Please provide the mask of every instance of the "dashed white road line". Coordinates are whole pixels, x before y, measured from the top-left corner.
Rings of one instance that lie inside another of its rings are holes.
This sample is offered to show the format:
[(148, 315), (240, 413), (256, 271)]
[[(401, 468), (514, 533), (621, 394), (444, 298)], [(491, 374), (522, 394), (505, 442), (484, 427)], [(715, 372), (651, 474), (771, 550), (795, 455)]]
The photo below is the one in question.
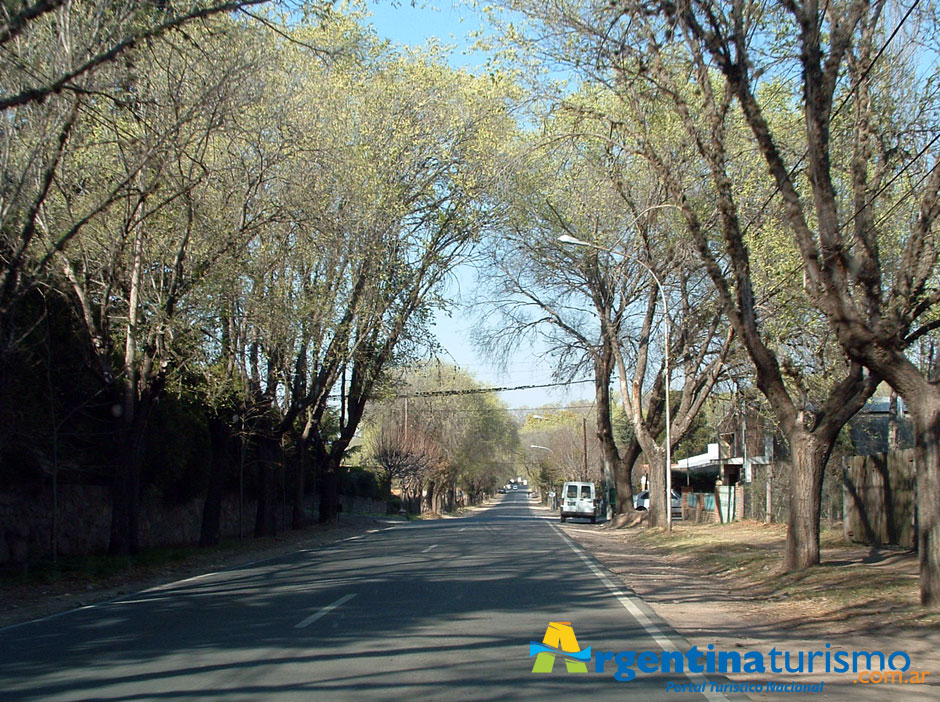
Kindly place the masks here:
[(356, 596), (356, 593), (350, 593), (338, 599), (332, 603), (324, 607), (295, 625), (295, 628), (301, 629), (306, 627), (315, 622), (327, 614), (350, 600)]
[(422, 551), (421, 553), (426, 553), (435, 548), (438, 544), (432, 544)]

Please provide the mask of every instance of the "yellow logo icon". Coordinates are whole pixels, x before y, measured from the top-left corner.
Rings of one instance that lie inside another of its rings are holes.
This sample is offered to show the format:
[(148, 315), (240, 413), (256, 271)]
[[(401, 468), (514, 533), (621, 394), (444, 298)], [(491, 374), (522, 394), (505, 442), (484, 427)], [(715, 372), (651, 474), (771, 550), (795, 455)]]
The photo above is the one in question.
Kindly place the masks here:
[(556, 657), (560, 656), (564, 658), (568, 673), (588, 673), (586, 662), (591, 659), (591, 647), (581, 650), (570, 622), (550, 622), (547, 628), (541, 644), (534, 642), (530, 642), (530, 657), (535, 655), (536, 659), (532, 669), (532, 673), (549, 673), (553, 670)]

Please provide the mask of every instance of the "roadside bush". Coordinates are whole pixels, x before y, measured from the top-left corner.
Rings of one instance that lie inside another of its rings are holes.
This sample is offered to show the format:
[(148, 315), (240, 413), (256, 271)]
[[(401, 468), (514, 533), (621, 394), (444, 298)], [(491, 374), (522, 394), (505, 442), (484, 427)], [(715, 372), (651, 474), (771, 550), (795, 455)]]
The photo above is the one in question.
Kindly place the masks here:
[(379, 487), (375, 474), (363, 468), (348, 468), (343, 470), (340, 476), (340, 494), (352, 497), (360, 497), (372, 499), (376, 499), (380, 494)]
[(147, 428), (143, 466), (144, 483), (152, 486), (168, 504), (180, 504), (204, 495), (211, 458), (211, 447), (203, 409), (180, 398), (167, 394), (154, 410)]

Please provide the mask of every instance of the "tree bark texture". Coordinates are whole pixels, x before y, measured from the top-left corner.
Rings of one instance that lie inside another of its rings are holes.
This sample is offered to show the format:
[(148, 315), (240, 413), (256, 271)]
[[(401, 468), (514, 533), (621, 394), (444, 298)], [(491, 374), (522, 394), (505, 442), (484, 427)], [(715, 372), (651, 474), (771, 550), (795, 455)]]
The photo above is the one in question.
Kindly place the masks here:
[(785, 567), (787, 571), (796, 571), (820, 563), (819, 526), (824, 469), (832, 446), (802, 428), (797, 428), (787, 437), (790, 446), (792, 462), (789, 484), (789, 515), (785, 554)]

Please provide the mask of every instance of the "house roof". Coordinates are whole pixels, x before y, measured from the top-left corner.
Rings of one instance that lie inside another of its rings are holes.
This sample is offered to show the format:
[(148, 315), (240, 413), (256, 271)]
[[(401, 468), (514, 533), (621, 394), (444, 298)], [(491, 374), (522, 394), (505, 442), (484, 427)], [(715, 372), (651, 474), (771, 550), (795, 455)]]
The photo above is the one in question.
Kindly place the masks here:
[(676, 461), (677, 469), (687, 471), (693, 471), (697, 468), (701, 468), (719, 461), (719, 445), (716, 443), (709, 443), (707, 452), (706, 453)]

